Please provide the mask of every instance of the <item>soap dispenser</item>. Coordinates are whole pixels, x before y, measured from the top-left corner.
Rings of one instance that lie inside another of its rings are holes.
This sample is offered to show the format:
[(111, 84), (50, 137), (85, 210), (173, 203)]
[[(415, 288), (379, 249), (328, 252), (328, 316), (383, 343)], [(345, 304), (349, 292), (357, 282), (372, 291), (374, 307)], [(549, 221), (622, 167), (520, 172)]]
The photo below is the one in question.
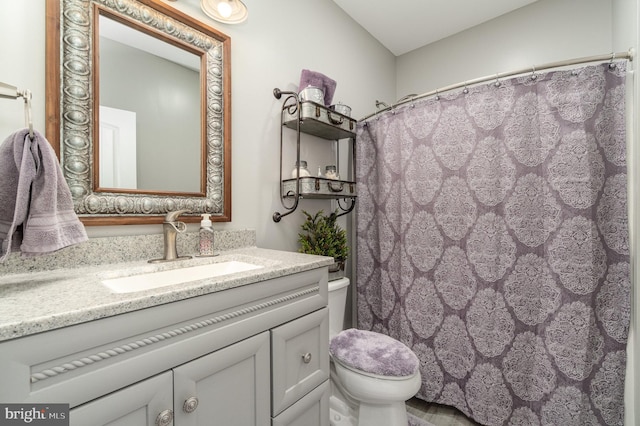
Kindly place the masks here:
[(214, 256), (214, 231), (212, 227), (212, 223), (210, 219), (210, 214), (201, 214), (202, 218), (199, 231), (199, 256)]

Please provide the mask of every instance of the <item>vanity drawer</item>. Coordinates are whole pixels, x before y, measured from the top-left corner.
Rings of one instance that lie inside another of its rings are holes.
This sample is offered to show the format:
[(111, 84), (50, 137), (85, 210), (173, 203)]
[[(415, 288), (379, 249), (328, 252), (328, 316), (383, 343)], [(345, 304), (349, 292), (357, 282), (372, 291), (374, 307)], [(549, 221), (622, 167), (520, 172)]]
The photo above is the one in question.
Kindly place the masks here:
[(329, 426), (329, 417), (330, 411), (329, 407), (330, 389), (330, 382), (327, 380), (290, 407), (285, 410), (279, 415), (272, 419), (272, 426)]
[(272, 416), (276, 416), (329, 378), (328, 322), (329, 324), (328, 308), (324, 308), (315, 312), (302, 317), (271, 330), (272, 372)]

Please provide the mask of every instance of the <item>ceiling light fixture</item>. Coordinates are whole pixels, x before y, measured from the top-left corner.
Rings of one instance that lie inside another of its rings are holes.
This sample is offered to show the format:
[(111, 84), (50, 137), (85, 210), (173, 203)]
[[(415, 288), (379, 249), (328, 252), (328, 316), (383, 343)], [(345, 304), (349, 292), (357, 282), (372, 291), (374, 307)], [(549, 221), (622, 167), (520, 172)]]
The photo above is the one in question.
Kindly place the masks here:
[(240, 23), (246, 20), (248, 16), (248, 10), (245, 4), (240, 0), (201, 0), (201, 8), (206, 15), (215, 20), (223, 23), (234, 24)]

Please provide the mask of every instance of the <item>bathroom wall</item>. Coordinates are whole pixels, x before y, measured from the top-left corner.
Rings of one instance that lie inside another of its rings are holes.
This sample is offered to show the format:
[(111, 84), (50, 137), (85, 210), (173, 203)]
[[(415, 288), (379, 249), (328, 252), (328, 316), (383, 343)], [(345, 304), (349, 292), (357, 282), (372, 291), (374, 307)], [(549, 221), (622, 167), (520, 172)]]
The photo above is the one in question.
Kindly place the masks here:
[[(476, 27), (400, 56), (397, 60), (397, 85), (396, 100), (409, 93), (424, 93), (449, 85), (480, 77), (546, 63), (581, 57), (627, 51), (633, 47), (637, 53), (639, 43), (638, 39), (639, 13), (638, 0), (540, 0), (530, 5)], [(637, 334), (640, 329), (640, 291), (633, 291), (632, 320), (628, 350), (628, 363), (625, 393), (625, 425), (640, 425), (640, 394), (635, 388), (640, 380), (640, 353)], [(638, 146), (636, 114), (632, 114), (628, 155), (630, 166), (630, 223), (632, 240), (635, 247), (639, 247), (638, 226), (638, 204), (640, 200), (638, 185), (633, 185), (640, 180), (640, 150)], [(635, 92), (635, 103), (629, 111), (636, 110), (640, 92), (632, 85), (631, 90)], [(640, 259), (635, 255), (633, 269), (640, 272)], [(633, 278), (634, 288), (639, 288), (639, 274), (635, 273)], [(637, 66), (637, 58), (629, 66), (634, 70)]]
[[(229, 35), (232, 42), (232, 222), (223, 224), (213, 223), (216, 229), (256, 229), (257, 246), (276, 249), (297, 250), (297, 233), (302, 220), (301, 209), (312, 211), (323, 209), (328, 212), (333, 208), (330, 201), (303, 200), (298, 211), (275, 224), (271, 217), (275, 210), (281, 211), (278, 182), (280, 119), (281, 102), (273, 98), (272, 91), (275, 86), (285, 90), (297, 90), (301, 70), (305, 68), (321, 72), (338, 81), (335, 99), (351, 106), (354, 117), (360, 117), (373, 110), (376, 97), (388, 99), (395, 97), (395, 57), (355, 23), (332, 0), (296, 1), (272, 0), (244, 0), (250, 11), (248, 21), (234, 26), (215, 23), (200, 11), (199, 0), (179, 0), (169, 3)], [(0, 1), (0, 81), (31, 90), (34, 94), (33, 106), (35, 128), (44, 130), (45, 60), (45, 0)], [(22, 100), (0, 99), (0, 141), (24, 124)], [(134, 226), (87, 227), (90, 237), (138, 234), (161, 233), (161, 225)], [(304, 154), (310, 162), (328, 145), (322, 141), (312, 141)], [(284, 169), (288, 175), (294, 163), (287, 159)], [(291, 144), (291, 135), (287, 135), (287, 143)], [(198, 225), (189, 225), (193, 231)]]
[(527, 6), (460, 33), (400, 56), (397, 61), (397, 98), (412, 93), (423, 93), (445, 86), (484, 76), (556, 61), (611, 52), (612, 46), (612, 0), (540, 0)]

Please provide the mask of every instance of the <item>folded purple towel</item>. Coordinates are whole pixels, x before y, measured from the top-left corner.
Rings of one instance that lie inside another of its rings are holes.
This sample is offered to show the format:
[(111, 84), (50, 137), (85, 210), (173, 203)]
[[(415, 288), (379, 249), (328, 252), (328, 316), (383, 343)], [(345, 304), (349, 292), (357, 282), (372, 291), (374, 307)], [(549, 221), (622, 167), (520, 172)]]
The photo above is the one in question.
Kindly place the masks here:
[(346, 366), (365, 372), (387, 377), (401, 377), (410, 376), (416, 373), (419, 367), (419, 361), (416, 355), (404, 344), (386, 335), (370, 331), (354, 329), (340, 331), (330, 342), (330, 354), (339, 362)]
[(324, 93), (324, 100), (325, 106), (331, 105), (336, 87), (336, 81), (323, 74), (305, 69), (301, 72), (299, 92), (308, 86), (314, 86), (323, 89)]
[(34, 131), (34, 137), (32, 141), (27, 128), (11, 134), (0, 146), (0, 221), (0, 262), (5, 260), (14, 247), (19, 247), (23, 257), (29, 257), (49, 253), (71, 245), (83, 242), (88, 239), (85, 229), (75, 213), (70, 190), (65, 180), (55, 152), (48, 141), (39, 133)]

